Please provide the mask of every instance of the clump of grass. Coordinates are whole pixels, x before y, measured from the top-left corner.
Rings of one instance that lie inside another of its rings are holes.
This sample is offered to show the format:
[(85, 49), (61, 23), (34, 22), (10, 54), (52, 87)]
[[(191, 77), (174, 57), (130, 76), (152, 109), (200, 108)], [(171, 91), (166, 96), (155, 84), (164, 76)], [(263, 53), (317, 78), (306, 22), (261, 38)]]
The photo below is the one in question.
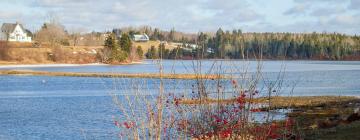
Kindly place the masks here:
[(223, 76), (220, 77), (216, 75), (205, 75), (185, 74), (158, 74), (146, 73), (140, 74), (120, 73), (88, 73), (68, 72), (57, 72), (39, 71), (19, 70), (1, 70), (0, 73), (2, 75), (21, 75), (26, 74), (31, 75), (35, 75), (56, 76), (61, 76), (82, 77), (96, 77), (123, 78), (148, 78), (161, 79), (159, 78), (166, 79), (196, 79), (200, 77), (200, 78), (207, 79), (211, 79), (225, 78), (227, 77)]
[[(272, 109), (292, 108), (311, 107), (319, 106), (327, 104), (335, 104), (348, 102), (353, 101), (359, 99), (357, 97), (349, 96), (295, 96), (291, 97), (287, 96), (273, 96), (275, 97), (271, 97), (272, 103), (270, 107)], [(211, 98), (207, 98), (207, 99), (200, 100), (192, 99), (183, 99), (178, 102), (181, 104), (187, 104), (191, 105), (192, 104), (194, 105), (202, 103), (203, 104), (214, 104), (218, 103), (223, 104), (231, 104), (237, 102), (237, 98), (224, 99), (220, 100)], [(256, 103), (260, 104), (268, 102), (268, 98), (266, 97), (261, 97), (257, 98), (250, 99), (248, 98), (243, 99), (249, 102)]]

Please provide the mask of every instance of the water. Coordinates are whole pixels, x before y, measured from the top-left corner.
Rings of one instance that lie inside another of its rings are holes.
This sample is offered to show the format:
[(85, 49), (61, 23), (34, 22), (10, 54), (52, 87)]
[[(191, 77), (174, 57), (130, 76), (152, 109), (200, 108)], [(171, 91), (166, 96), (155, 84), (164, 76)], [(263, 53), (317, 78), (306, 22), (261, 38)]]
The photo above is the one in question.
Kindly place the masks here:
[[(29, 65), (22, 67), (14, 67), (0, 66), (0, 70), (3, 69), (11, 69), (49, 71), (72, 72), (110, 72), (133, 73), (159, 73), (159, 68), (158, 61), (146, 60), (141, 64), (125, 65), (84, 65), (80, 66), (74, 65), (62, 65), (58, 66), (54, 65), (42, 66), (33, 66)], [(356, 70), (360, 70), (360, 61), (263, 61), (263, 72), (279, 72), (281, 68), (285, 68), (287, 72), (296, 72), (319, 71), (337, 71)], [(228, 71), (238, 69), (236, 70), (242, 72), (245, 67), (250, 71), (255, 71), (258, 63), (255, 61), (243, 61), (235, 60), (231, 61), (227, 60), (205, 60), (201, 62), (202, 72), (207, 72), (211, 69), (213, 65), (217, 66), (221, 66)], [(164, 67), (164, 73), (194, 73), (193, 66), (197, 66), (197, 61), (187, 60), (176, 61), (172, 60), (163, 60), (162, 63)]]
[[(145, 96), (152, 98), (158, 89), (159, 80), (155, 79), (132, 79), (124, 78), (122, 79), (86, 77), (64, 77), (32, 76), (26, 75), (18, 76), (9, 75), (5, 76), (0, 76), (0, 139), (117, 139), (118, 130), (114, 125), (112, 120), (113, 116), (119, 116), (120, 112), (113, 102), (110, 93), (122, 95), (128, 95), (134, 93), (127, 88), (132, 85), (139, 85), (148, 91)], [(341, 95), (360, 96), (360, 61), (264, 61), (263, 70), (263, 75), (267, 82), (275, 80), (279, 73), (281, 67), (285, 68), (283, 87), (281, 91), (282, 95), (289, 95), (293, 88), (293, 95)], [(33, 66), (17, 68), (11, 67), (0, 67), (0, 69), (19, 69), (49, 71), (84, 72), (112, 72), (135, 73), (156, 73), (159, 71), (158, 66), (148, 59), (144, 64), (127, 65), (119, 66), (100, 65), (80, 66), (62, 66), (58, 67), (50, 66), (35, 67)], [(249, 75), (256, 71), (256, 62), (228, 61), (217, 61), (215, 65), (225, 67), (223, 73), (230, 74), (238, 73), (242, 72), (245, 66), (249, 66)], [(192, 66), (194, 61), (164, 61), (164, 71), (167, 73), (193, 73)], [(191, 86), (195, 81), (183, 80), (178, 81), (172, 80), (165, 80), (166, 91), (173, 91), (185, 93), (191, 92)], [(204, 61), (202, 71), (205, 73), (210, 71), (214, 61)], [(264, 82), (260, 82), (259, 86), (259, 90), (264, 90)]]

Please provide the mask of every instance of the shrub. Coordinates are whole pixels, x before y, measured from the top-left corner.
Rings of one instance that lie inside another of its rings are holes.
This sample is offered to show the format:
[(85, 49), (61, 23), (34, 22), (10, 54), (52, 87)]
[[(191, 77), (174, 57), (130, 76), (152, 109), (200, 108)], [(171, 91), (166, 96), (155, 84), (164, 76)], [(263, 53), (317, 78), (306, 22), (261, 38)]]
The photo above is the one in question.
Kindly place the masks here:
[[(120, 137), (124, 137), (130, 139), (257, 139), (261, 140), (272, 139), (277, 139), (300, 138), (295, 129), (295, 122), (290, 119), (283, 122), (278, 122), (274, 120), (270, 111), (271, 97), (277, 95), (280, 90), (282, 83), (281, 79), (274, 81), (267, 81), (264, 86), (267, 90), (261, 91), (259, 85), (260, 81), (266, 81), (262, 79), (261, 66), (261, 61), (259, 61), (256, 72), (249, 73), (247, 69), (230, 75), (224, 73), (235, 69), (228, 70), (221, 64), (214, 63), (212, 69), (205, 74), (213, 74), (218, 75), (218, 78), (207, 78), (203, 76), (201, 61), (194, 61), (192, 67), (194, 74), (199, 76), (196, 79), (187, 81), (183, 80), (168, 80), (158, 79), (155, 83), (159, 87), (153, 87), (154, 83), (149, 84), (141, 79), (135, 79), (130, 81), (134, 86), (124, 88), (122, 92), (132, 94), (120, 95), (113, 95), (113, 100), (120, 109), (123, 114), (118, 118), (114, 118), (115, 126), (119, 128), (120, 132)], [(259, 97), (268, 97), (268, 102), (259, 104), (253, 101)], [(163, 70), (160, 58), (159, 68), (161, 74)], [(247, 68), (248, 62), (242, 67)], [(147, 92), (147, 89), (156, 89), (155, 91), (151, 90)], [(232, 63), (228, 66), (234, 66)], [(220, 78), (224, 76), (228, 78)], [(282, 73), (278, 75), (281, 77)]]

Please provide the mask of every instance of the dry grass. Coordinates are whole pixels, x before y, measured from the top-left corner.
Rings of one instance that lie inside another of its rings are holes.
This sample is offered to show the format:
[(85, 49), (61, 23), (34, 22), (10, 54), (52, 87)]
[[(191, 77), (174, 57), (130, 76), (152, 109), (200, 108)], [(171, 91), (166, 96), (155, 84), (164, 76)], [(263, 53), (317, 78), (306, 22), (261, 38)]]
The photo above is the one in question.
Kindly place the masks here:
[(4, 61), (0, 60), (0, 65), (11, 65), (18, 64), (16, 62)]
[[(289, 108), (307, 107), (320, 106), (326, 104), (334, 104), (353, 101), (355, 100), (359, 100), (359, 98), (351, 96), (307, 96), (287, 97), (278, 96), (276, 97), (272, 97), (270, 98), (271, 102), (271, 108), (277, 109), (282, 108)], [(220, 99), (222, 100), (215, 99), (211, 99), (207, 98), (209, 99), (198, 100), (184, 99), (180, 101), (179, 100), (179, 104), (190, 104), (188, 105), (195, 104), (193, 105), (200, 104), (211, 104), (216, 103), (225, 104), (229, 104), (233, 103), (237, 101), (238, 100), (233, 98), (231, 99)], [(246, 102), (259, 103), (266, 103), (270, 100), (269, 99), (264, 97), (260, 97), (262, 98), (246, 99)]]
[(26, 43), (18, 42), (14, 42), (0, 41), (0, 47), (32, 47), (32, 43)]
[[(133, 42), (133, 45), (134, 47), (141, 46), (143, 50), (144, 54), (152, 47), (150, 46), (155, 46), (156, 48), (160, 45), (160, 41), (149, 41), (147, 42)], [(167, 45), (166, 43), (165, 48), (171, 50), (177, 47), (177, 46), (172, 45), (168, 44)]]
[(55, 72), (37, 71), (17, 70), (2, 70), (4, 71), (0, 71), (0, 75), (34, 75), (55, 76), (60, 76), (81, 77), (99, 77), (120, 78), (152, 78), (157, 79), (161, 77), (161, 78), (166, 79), (195, 79), (199, 78), (206, 79), (214, 79), (223, 78), (225, 77), (220, 77), (217, 75), (205, 75), (185, 74), (161, 74), (163, 75), (157, 74), (149, 74), (151, 73), (145, 74), (137, 74), (117, 73), (84, 73), (64, 72)]
[(0, 59), (2, 60), (2, 64), (38, 64), (61, 63), (77, 63), (75, 64), (93, 63), (98, 62), (97, 55), (96, 53), (100, 51), (104, 47), (100, 46), (91, 46), (87, 47), (81, 46), (75, 46), (69, 47), (70, 46), (63, 47), (65, 46), (53, 48), (47, 47), (20, 47), (19, 48), (19, 44), (27, 44), (25, 43), (14, 43), (18, 45), (18, 46), (0, 47), (1, 54), (0, 55)]
[(6, 61), (14, 63), (37, 64), (35, 63), (51, 63), (48, 59), (48, 57), (49, 49), (45, 48), (11, 48), (11, 47), (6, 49), (6, 52), (3, 52), (4, 56), (0, 59), (3, 59), (3, 61)]

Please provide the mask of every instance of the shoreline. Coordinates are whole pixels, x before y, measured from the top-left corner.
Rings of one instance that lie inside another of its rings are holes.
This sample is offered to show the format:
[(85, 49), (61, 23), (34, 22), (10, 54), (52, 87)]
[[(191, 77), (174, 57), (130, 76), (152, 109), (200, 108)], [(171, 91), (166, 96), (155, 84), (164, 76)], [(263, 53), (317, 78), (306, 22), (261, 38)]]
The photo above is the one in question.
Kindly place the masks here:
[(68, 63), (42, 63), (26, 64), (22, 64), (12, 63), (6, 64), (4, 63), (0, 63), (0, 69), (9, 68), (18, 68), (35, 67), (64, 67), (81, 66), (104, 66), (121, 65), (128, 65), (141, 64), (145, 63), (142, 61), (133, 61), (135, 62), (125, 63), (114, 64), (98, 63), (90, 63), (80, 64), (72, 63), (66, 64)]
[[(263, 59), (259, 60), (255, 59), (217, 59), (213, 58), (215, 59), (190, 59), (192, 60), (186, 59), (162, 59), (164, 60), (175, 61), (179, 60), (182, 61), (313, 61), (336, 62), (353, 62), (360, 61), (360, 59), (358, 60), (333, 60), (309, 59)], [(8, 61), (0, 60), (0, 66), (5, 66), (24, 65), (90, 65), (95, 64), (114, 65), (123, 65), (140, 64), (144, 62), (142, 61), (125, 62), (119, 63), (110, 64), (102, 63), (95, 62), (93, 63), (59, 63), (53, 62), (37, 63), (24, 63), (13, 61)], [(142, 59), (145, 61), (156, 61), (159, 59)]]
[(63, 67), (80, 66), (95, 66), (108, 65), (110, 64), (96, 63), (80, 64), (63, 64), (65, 63), (58, 64), (54, 64), (48, 63), (50, 64), (21, 64), (5, 65), (0, 65), (0, 68), (19, 68), (32, 67), (30, 68), (39, 67)]

